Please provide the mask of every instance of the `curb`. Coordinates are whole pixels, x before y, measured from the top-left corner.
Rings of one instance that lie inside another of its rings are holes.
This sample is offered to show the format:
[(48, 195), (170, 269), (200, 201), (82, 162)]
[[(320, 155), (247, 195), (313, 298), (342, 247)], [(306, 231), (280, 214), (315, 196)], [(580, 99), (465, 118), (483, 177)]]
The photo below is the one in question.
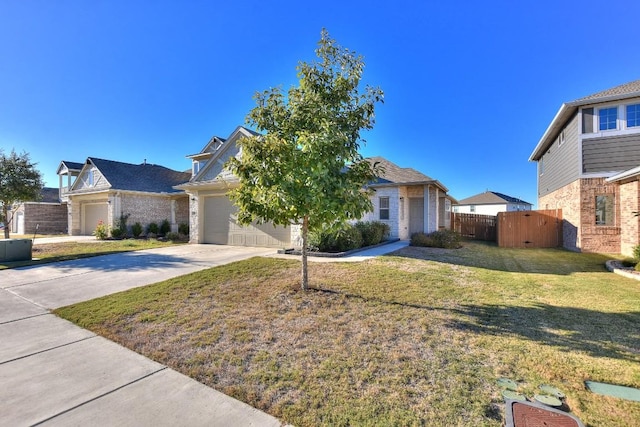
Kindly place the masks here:
[(640, 273), (635, 273), (635, 271), (630, 269), (620, 268), (619, 265), (619, 261), (610, 260), (605, 262), (605, 266), (607, 270), (616, 274), (635, 280), (640, 281)]

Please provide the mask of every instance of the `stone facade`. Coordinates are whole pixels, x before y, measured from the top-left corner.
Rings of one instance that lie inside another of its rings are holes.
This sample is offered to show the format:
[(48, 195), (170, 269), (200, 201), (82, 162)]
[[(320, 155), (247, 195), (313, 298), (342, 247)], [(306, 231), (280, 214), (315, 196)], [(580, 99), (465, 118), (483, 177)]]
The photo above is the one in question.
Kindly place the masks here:
[(147, 225), (153, 222), (159, 225), (165, 220), (169, 221), (172, 226), (172, 231), (177, 231), (178, 225), (183, 223), (189, 225), (188, 210), (188, 199), (184, 194), (182, 197), (173, 199), (165, 196), (155, 196), (132, 194), (116, 195), (109, 198), (116, 211), (113, 216), (117, 220), (121, 214), (128, 215), (127, 223), (129, 227), (139, 221), (145, 230)]
[[(563, 221), (563, 244), (566, 249), (585, 252), (612, 253), (621, 253), (621, 247), (622, 235), (627, 233), (626, 229), (622, 232), (621, 221), (621, 208), (622, 202), (619, 184), (605, 183), (605, 178), (584, 178), (575, 181), (557, 190), (539, 198), (539, 208), (544, 209), (562, 209)], [(612, 195), (615, 201), (613, 209), (610, 213), (614, 218), (613, 225), (596, 225), (596, 196)], [(637, 242), (637, 229), (635, 233)]]

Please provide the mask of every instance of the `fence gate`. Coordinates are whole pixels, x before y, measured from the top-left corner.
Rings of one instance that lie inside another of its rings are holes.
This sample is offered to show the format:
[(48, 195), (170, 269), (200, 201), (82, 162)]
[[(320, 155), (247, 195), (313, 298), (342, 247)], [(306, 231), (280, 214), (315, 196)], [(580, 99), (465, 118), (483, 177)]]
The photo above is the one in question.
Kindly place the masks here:
[(496, 216), (464, 213), (459, 213), (451, 212), (451, 224), (452, 230), (456, 231), (463, 237), (477, 240), (496, 241)]
[(562, 209), (555, 210), (522, 211), (512, 212), (499, 212), (497, 218), (498, 227), (497, 237), (499, 247), (520, 248), (539, 248), (562, 247)]

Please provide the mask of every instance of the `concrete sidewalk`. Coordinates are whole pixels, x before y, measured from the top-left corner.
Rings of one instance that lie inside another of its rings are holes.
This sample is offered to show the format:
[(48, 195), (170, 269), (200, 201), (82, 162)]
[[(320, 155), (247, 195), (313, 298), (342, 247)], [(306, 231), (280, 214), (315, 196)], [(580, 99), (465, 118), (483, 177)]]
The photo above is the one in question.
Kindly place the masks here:
[[(151, 360), (53, 315), (49, 310), (140, 286), (147, 285), (192, 272), (256, 256), (279, 256), (274, 249), (207, 245), (180, 245), (163, 248), (116, 254), (23, 268), (0, 271), (0, 425), (21, 426), (39, 425), (54, 426), (82, 425), (113, 426), (281, 426), (279, 420)], [(409, 242), (397, 242), (339, 258), (308, 258), (312, 262), (348, 262), (361, 261), (391, 252), (406, 246)]]
[(160, 426), (236, 426), (280, 426), (279, 420), (155, 362), (53, 315), (49, 309), (156, 282), (191, 272), (255, 256), (263, 256), (275, 253), (272, 249), (205, 245), (182, 245), (172, 247), (118, 254), (26, 268), (0, 271), (0, 411), (0, 425), (23, 426), (35, 425)]

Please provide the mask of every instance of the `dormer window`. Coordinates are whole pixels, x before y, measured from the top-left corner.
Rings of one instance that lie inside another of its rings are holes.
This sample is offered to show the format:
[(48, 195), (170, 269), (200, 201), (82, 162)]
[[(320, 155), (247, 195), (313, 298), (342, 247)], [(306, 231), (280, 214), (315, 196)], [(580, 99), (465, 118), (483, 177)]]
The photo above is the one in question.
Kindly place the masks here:
[(205, 161), (199, 161), (195, 160), (194, 159), (193, 164), (192, 172), (194, 176), (199, 173), (200, 170), (205, 166), (207, 162)]

